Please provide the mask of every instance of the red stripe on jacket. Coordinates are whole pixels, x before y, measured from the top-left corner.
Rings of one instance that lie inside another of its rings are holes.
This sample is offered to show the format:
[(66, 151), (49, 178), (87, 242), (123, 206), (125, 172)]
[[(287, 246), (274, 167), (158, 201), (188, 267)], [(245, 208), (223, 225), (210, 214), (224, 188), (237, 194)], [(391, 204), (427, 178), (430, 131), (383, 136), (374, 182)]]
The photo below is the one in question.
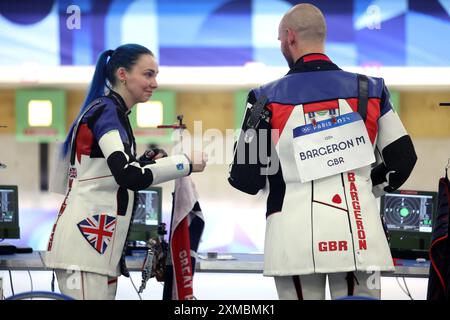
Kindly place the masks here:
[(306, 113), (322, 111), (334, 109), (338, 109), (339, 105), (338, 100), (327, 100), (329, 101), (324, 101), (312, 103), (306, 103), (303, 105), (304, 113)]
[[(369, 98), (368, 101), (366, 122), (365, 123), (371, 143), (374, 144), (375, 140), (378, 130), (378, 120), (380, 116), (380, 98)], [(350, 98), (345, 100), (347, 101), (353, 111), (357, 113), (357, 104), (358, 102), (357, 98)]]
[(91, 152), (91, 148), (94, 140), (94, 138), (93, 134), (86, 124), (81, 124), (79, 127), (76, 139), (76, 154), (78, 162), (81, 163), (81, 155), (87, 155), (89, 156)]
[[(270, 103), (267, 107), (272, 113), (271, 121), (272, 135), (272, 139), (275, 146), (277, 144), (286, 124), (286, 123), (290, 116), (294, 108), (294, 105), (287, 105), (276, 103)], [(275, 131), (272, 130), (278, 130), (278, 133)]]

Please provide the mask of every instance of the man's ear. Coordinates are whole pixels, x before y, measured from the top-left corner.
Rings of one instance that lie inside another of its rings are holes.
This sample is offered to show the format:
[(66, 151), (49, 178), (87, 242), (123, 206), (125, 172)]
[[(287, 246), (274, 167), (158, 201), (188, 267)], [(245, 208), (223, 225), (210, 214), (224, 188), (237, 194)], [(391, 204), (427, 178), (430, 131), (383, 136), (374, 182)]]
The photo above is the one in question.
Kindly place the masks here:
[(293, 44), (294, 46), (297, 40), (296, 37), (296, 34), (294, 30), (290, 28), (287, 28), (287, 34), (288, 32), (287, 36), (288, 44), (292, 46)]

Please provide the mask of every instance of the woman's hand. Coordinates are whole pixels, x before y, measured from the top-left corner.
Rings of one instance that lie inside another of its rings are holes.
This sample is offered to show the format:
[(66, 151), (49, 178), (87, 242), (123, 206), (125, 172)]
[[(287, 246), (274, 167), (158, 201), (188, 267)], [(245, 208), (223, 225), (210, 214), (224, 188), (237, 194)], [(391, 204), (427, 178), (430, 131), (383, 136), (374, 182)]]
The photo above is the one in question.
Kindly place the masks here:
[(145, 151), (145, 153), (138, 159), (141, 161), (154, 161), (161, 158), (166, 157), (167, 157), (167, 154), (165, 150), (157, 148), (153, 148)]
[(208, 158), (206, 153), (198, 151), (194, 151), (189, 158), (191, 162), (192, 166), (192, 172), (201, 172), (205, 169)]

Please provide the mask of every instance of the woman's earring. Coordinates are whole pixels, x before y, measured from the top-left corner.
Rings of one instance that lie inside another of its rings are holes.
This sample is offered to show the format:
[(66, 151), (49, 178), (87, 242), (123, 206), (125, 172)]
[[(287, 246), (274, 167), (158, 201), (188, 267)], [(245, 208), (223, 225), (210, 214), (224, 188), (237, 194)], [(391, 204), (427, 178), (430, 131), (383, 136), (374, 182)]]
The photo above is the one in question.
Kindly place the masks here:
[(126, 80), (121, 80), (121, 83), (124, 85), (126, 85)]

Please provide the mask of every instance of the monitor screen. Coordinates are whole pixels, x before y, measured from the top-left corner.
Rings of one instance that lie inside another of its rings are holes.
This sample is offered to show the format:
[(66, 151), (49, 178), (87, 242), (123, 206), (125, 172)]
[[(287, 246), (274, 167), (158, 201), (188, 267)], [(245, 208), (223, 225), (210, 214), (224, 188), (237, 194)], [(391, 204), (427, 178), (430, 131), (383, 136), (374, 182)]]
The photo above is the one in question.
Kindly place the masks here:
[(149, 238), (157, 236), (157, 229), (162, 220), (162, 187), (150, 187), (146, 189), (138, 191), (137, 202), (135, 205), (135, 210), (131, 229), (128, 240), (133, 241), (147, 241)]
[(380, 202), (380, 212), (384, 217), (390, 240), (390, 247), (394, 258), (427, 258), (431, 239), (433, 215), (437, 206), (437, 192), (422, 191), (416, 190), (399, 190), (382, 196)]
[(0, 185), (0, 239), (16, 239), (20, 238), (19, 220), (18, 211), (18, 190), (17, 186), (10, 186)]
[(432, 232), (432, 218), (435, 207), (436, 193), (431, 192), (409, 191), (400, 191), (397, 193), (392, 193), (384, 196), (384, 202), (383, 206), (385, 219), (389, 230), (409, 231), (420, 232)]

